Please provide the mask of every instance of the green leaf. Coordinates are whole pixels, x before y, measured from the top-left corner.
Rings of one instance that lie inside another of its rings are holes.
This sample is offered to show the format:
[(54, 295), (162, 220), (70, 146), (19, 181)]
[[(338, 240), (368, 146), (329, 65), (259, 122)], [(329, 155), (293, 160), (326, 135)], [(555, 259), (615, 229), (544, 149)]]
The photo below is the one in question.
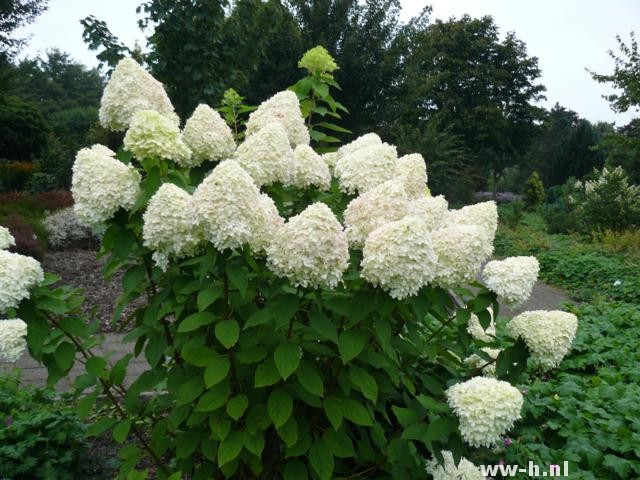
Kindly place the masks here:
[(218, 448), (218, 465), (222, 466), (232, 461), (239, 456), (243, 448), (244, 442), (244, 434), (238, 431), (234, 431), (229, 434), (220, 444)]
[(309, 453), (309, 462), (312, 468), (321, 480), (331, 480), (334, 467), (334, 460), (330, 448), (321, 440), (316, 440), (311, 447)]
[(374, 403), (377, 401), (378, 391), (378, 387), (374, 377), (362, 368), (352, 365), (349, 370), (351, 382), (360, 390), (367, 399)]
[(260, 432), (255, 434), (250, 434), (245, 431), (244, 434), (244, 445), (247, 450), (252, 453), (260, 459), (264, 448), (265, 444), (264, 433)]
[(242, 297), (245, 297), (248, 286), (248, 272), (243, 266), (239, 265), (228, 265), (226, 271), (228, 278), (231, 283), (240, 293)]
[(326, 429), (323, 435), (323, 440), (328, 446), (335, 457), (344, 458), (348, 458), (356, 456), (352, 441), (345, 432), (337, 432), (331, 429)]
[(285, 443), (289, 447), (293, 446), (297, 442), (298, 438), (298, 425), (297, 421), (294, 416), (291, 416), (283, 426), (277, 428), (277, 432), (280, 437)]
[(202, 379), (199, 375), (195, 375), (181, 385), (178, 391), (176, 398), (176, 406), (185, 405), (194, 401), (204, 390), (204, 383)]
[(340, 400), (343, 416), (356, 425), (365, 426), (374, 426), (369, 412), (363, 405), (353, 400), (347, 399)]
[(278, 298), (275, 308), (274, 321), (274, 328), (277, 330), (288, 325), (290, 321), (298, 310), (299, 306), (299, 301), (296, 295), (290, 294), (288, 295), (284, 295)]
[(338, 337), (337, 330), (335, 326), (331, 320), (326, 316), (320, 312), (316, 311), (311, 311), (309, 314), (310, 322), (310, 326), (313, 330), (324, 338), (328, 339), (338, 345)]
[(307, 470), (303, 462), (296, 461), (289, 461), (286, 465), (283, 471), (283, 480), (308, 480), (308, 475)]
[(448, 436), (456, 427), (456, 422), (451, 418), (438, 418), (433, 421), (429, 423), (425, 434), (423, 439), (428, 442), (439, 441), (444, 441)]
[(216, 324), (215, 329), (215, 336), (225, 348), (230, 349), (237, 341), (239, 337), (240, 329), (238, 322), (234, 320), (224, 320)]
[(301, 352), (299, 346), (292, 342), (284, 342), (279, 345), (274, 352), (274, 362), (282, 378), (286, 380), (289, 376), (295, 372), (300, 363)]
[(114, 440), (118, 443), (123, 443), (126, 439), (129, 433), (131, 426), (131, 420), (127, 419), (118, 423), (113, 429), (112, 433)]
[(347, 330), (340, 335), (338, 345), (340, 354), (344, 364), (346, 364), (362, 352), (367, 340), (367, 336), (364, 332), (353, 330)]
[(248, 397), (244, 394), (239, 394), (234, 397), (228, 401), (226, 408), (227, 414), (236, 421), (242, 417), (248, 406)]
[(78, 337), (86, 337), (88, 334), (88, 329), (87, 325), (81, 318), (75, 317), (66, 317), (59, 320), (60, 327), (66, 332)]
[(274, 362), (271, 360), (269, 360), (264, 363), (259, 365), (256, 369), (255, 374), (255, 381), (254, 386), (257, 388), (273, 385), (280, 380), (280, 375), (276, 367)]
[(253, 327), (261, 325), (269, 322), (273, 317), (273, 312), (268, 307), (263, 309), (259, 310), (249, 317), (245, 323), (243, 330)]
[(60, 343), (57, 347), (54, 354), (54, 358), (57, 365), (59, 369), (63, 372), (69, 371), (73, 365), (75, 358), (76, 351), (74, 346), (70, 343), (65, 341)]
[(129, 268), (124, 275), (122, 280), (123, 290), (125, 294), (135, 291), (142, 282), (146, 277), (147, 273), (146, 269), (144, 265), (136, 265), (136, 266)]
[(343, 414), (341, 405), (336, 399), (328, 398), (323, 401), (323, 407), (325, 414), (330, 422), (334, 430), (338, 430), (342, 424), (343, 418)]
[(230, 393), (228, 382), (222, 382), (207, 390), (199, 399), (195, 409), (196, 412), (210, 412), (218, 409), (227, 403)]
[(111, 370), (110, 375), (110, 379), (113, 384), (117, 385), (121, 385), (126, 377), (126, 373), (128, 365), (133, 356), (130, 352), (120, 359), (119, 359)]
[(293, 402), (290, 396), (282, 389), (275, 389), (270, 395), (267, 404), (267, 409), (270, 417), (275, 427), (277, 428), (283, 425), (288, 420), (292, 413), (293, 407)]
[(419, 414), (413, 410), (408, 408), (400, 407), (396, 406), (392, 406), (391, 408), (399, 423), (404, 427), (414, 423), (420, 422), (421, 418)]
[(208, 365), (211, 358), (217, 356), (217, 354), (213, 349), (206, 347), (199, 347), (193, 348), (188, 345), (181, 351), (181, 356), (183, 360), (192, 365), (200, 367), (204, 367)]
[(316, 367), (309, 362), (302, 362), (296, 372), (297, 379), (304, 388), (311, 394), (321, 397), (324, 395), (324, 387), (322, 377)]
[(204, 289), (199, 292), (197, 298), (197, 303), (199, 311), (203, 311), (221, 297), (223, 292), (223, 288), (219, 285), (215, 285)]
[(108, 379), (108, 373), (106, 370), (107, 362), (103, 358), (99, 357), (91, 357), (86, 361), (85, 366), (87, 372), (92, 374), (99, 378)]
[(223, 358), (216, 356), (209, 358), (204, 372), (204, 382), (207, 389), (217, 384), (227, 377), (230, 370), (230, 362), (228, 358)]
[(89, 437), (96, 437), (101, 435), (110, 428), (117, 423), (117, 420), (113, 418), (103, 418), (96, 422), (91, 424), (87, 430), (86, 429), (85, 435)]
[(181, 333), (189, 332), (195, 330), (204, 325), (207, 325), (212, 323), (216, 320), (216, 316), (210, 312), (198, 312), (188, 316), (180, 322), (177, 331)]
[(96, 389), (91, 393), (79, 400), (77, 404), (76, 411), (79, 417), (84, 420), (88, 415), (91, 410), (95, 404), (97, 398), (100, 391)]

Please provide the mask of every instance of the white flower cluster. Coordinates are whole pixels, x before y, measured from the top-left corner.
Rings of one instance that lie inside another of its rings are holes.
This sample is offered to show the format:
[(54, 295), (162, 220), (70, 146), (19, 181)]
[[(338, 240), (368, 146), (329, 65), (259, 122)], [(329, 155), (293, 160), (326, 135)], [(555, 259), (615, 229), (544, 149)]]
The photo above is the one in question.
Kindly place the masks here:
[(484, 228), (478, 225), (453, 224), (436, 230), (432, 233), (434, 248), (438, 257), (438, 272), (434, 281), (439, 285), (446, 288), (467, 284), (475, 279), (483, 262), (486, 258), (488, 250), (492, 248)]
[(464, 440), (473, 447), (485, 446), (490, 447), (499, 441), (500, 437), (506, 433), (520, 417), (523, 400), (521, 392), (507, 382), (481, 376), (477, 376), (461, 383), (456, 384), (447, 389), (446, 394), (448, 403), (459, 419), (459, 429)]
[(73, 206), (49, 214), (44, 218), (42, 223), (47, 233), (48, 242), (51, 247), (60, 249), (69, 247), (80, 242), (89, 242), (96, 239), (96, 236), (90, 228), (80, 223)]
[(75, 202), (74, 209), (80, 223), (85, 226), (94, 227), (109, 219), (121, 207), (127, 209), (132, 208), (135, 203), (139, 193), (140, 175), (134, 167), (124, 164), (112, 157), (116, 154), (102, 145), (94, 145), (93, 147), (80, 150), (77, 155), (73, 167), (72, 185), (71, 190)]
[(310, 186), (314, 186), (322, 190), (329, 190), (331, 182), (331, 174), (328, 166), (322, 158), (309, 146), (305, 144), (299, 144), (294, 151), (294, 159), (290, 174), (285, 185), (300, 188), (307, 188)]
[(390, 180), (355, 198), (348, 205), (344, 213), (344, 221), (349, 242), (356, 247), (363, 246), (368, 236), (376, 229), (382, 225), (402, 219), (407, 213), (407, 196), (403, 184), (397, 180)]
[(0, 226), (0, 250), (4, 250), (9, 248), (15, 245), (15, 240), (8, 229), (6, 227)]
[(153, 257), (156, 263), (164, 270), (168, 268), (169, 257), (174, 256), (178, 258), (194, 254), (203, 240), (203, 235), (193, 215), (194, 207), (191, 196), (185, 191), (170, 183), (164, 183), (150, 200), (147, 209), (144, 214), (143, 237), (144, 245), (155, 251)]
[(25, 338), (27, 334), (27, 326), (25, 322), (19, 319), (9, 319), (5, 320), (0, 320), (0, 359), (14, 364), (21, 356), (28, 346)]
[(496, 333), (496, 328), (492, 310), (489, 310), (492, 316), (491, 321), (489, 325), (486, 330), (481, 326), (478, 316), (472, 313), (468, 323), (467, 332), (474, 338), (486, 342), (491, 342), (495, 339)]
[(407, 215), (411, 215), (419, 217), (426, 223), (430, 230), (436, 230), (444, 226), (444, 224), (448, 211), (448, 202), (441, 194), (435, 197), (424, 195), (423, 196), (410, 200), (407, 205)]
[(241, 167), (248, 172), (258, 186), (269, 185), (277, 182), (286, 183), (290, 181), (292, 166), (295, 161), (293, 151), (290, 146), (285, 128), (278, 122), (271, 122), (245, 140), (237, 149), (234, 158)]
[(324, 161), (328, 168), (331, 175), (333, 175), (338, 156), (338, 152), (328, 152), (321, 155), (321, 159)]
[(387, 290), (393, 298), (402, 299), (415, 294), (424, 286), (431, 282), (436, 274), (438, 260), (433, 248), (429, 231), (424, 222), (416, 217), (410, 216), (398, 221), (385, 224), (372, 232), (367, 239), (363, 250), (362, 269), (361, 274), (366, 280)]
[(490, 261), (485, 265), (482, 275), (487, 287), (499, 295), (499, 299), (510, 305), (520, 305), (528, 299), (537, 280), (539, 271), (539, 264), (536, 258), (531, 256), (520, 256), (518, 257), (510, 257), (503, 260)]
[[(482, 373), (486, 376), (491, 377), (495, 377), (495, 371), (496, 367), (495, 363), (490, 363), (484, 358), (477, 354), (473, 354), (468, 357), (463, 361), (472, 368), (477, 369), (482, 368)], [(501, 351), (501, 349), (496, 349), (488, 347), (484, 347), (480, 349), (495, 361)]]
[(144, 110), (153, 110), (173, 120), (175, 124), (180, 123), (162, 84), (154, 78), (131, 58), (124, 58), (118, 64), (114, 70), (104, 90), (99, 111), (100, 123), (106, 128), (116, 131), (124, 131), (129, 127), (131, 120), (135, 113)]
[(363, 148), (378, 145), (382, 145), (382, 141), (378, 135), (374, 133), (367, 133), (344, 145), (339, 148), (335, 155), (335, 161), (336, 161), (355, 152), (356, 151)]
[(569, 350), (575, 336), (578, 324), (577, 317), (571, 313), (560, 311), (540, 311), (530, 311), (522, 313), (510, 320), (507, 326), (507, 331), (515, 338), (521, 337), (525, 342), (531, 354), (532, 361), (544, 370), (548, 370), (557, 367)]
[(450, 451), (441, 451), (444, 461), (442, 465), (434, 458), (429, 461), (426, 466), (427, 473), (431, 475), (434, 480), (485, 480), (485, 477), (478, 467), (464, 457), (462, 457), (456, 467), (453, 456)]
[(3, 312), (9, 308), (16, 308), (20, 302), (30, 296), (30, 289), (44, 280), (44, 274), (39, 262), (33, 258), (4, 250), (0, 250), (0, 312)]
[(191, 162), (191, 152), (183, 140), (178, 125), (171, 119), (153, 110), (143, 110), (135, 113), (132, 117), (130, 126), (124, 138), (123, 144), (126, 149), (131, 152), (139, 159), (156, 158), (172, 160), (182, 166), (194, 166), (197, 162)]
[(488, 201), (466, 206), (457, 210), (453, 210), (449, 211), (446, 221), (447, 224), (466, 225), (473, 225), (480, 226), (483, 230), (486, 237), (483, 243), (485, 250), (482, 252), (485, 260), (489, 258), (493, 252), (493, 244), (498, 222), (498, 215), (497, 206), (494, 201)]
[(407, 194), (411, 198), (420, 198), (425, 196), (425, 192), (427, 185), (427, 176), (426, 163), (422, 155), (418, 153), (404, 155), (397, 160), (395, 170), (395, 176), (401, 179), (404, 184)]
[(296, 286), (315, 288), (321, 287), (334, 288), (340, 282), (349, 262), (349, 255), (347, 238), (340, 223), (330, 209), (324, 204), (319, 202), (311, 205), (299, 214), (289, 219), (288, 222), (275, 231), (273, 240), (267, 248), (267, 262), (271, 270), (277, 275), (286, 277)]
[(246, 134), (248, 139), (259, 132), (265, 127), (274, 123), (280, 123), (284, 128), (291, 147), (295, 147), (301, 144), (309, 144), (310, 137), (301, 112), (298, 99), (296, 94), (289, 90), (285, 90), (276, 94), (272, 97), (264, 102), (253, 112), (250, 115), (246, 125)]
[(206, 239), (213, 243), (216, 248), (220, 250), (236, 248), (248, 243), (256, 251), (263, 249), (273, 234), (276, 227), (283, 222), (270, 198), (261, 193), (249, 174), (234, 160), (225, 160), (217, 165), (198, 187), (193, 196), (194, 212), (198, 223), (203, 230)]
[(351, 194), (363, 193), (394, 177), (397, 159), (396, 147), (388, 144), (384, 143), (365, 146), (342, 156), (337, 160), (334, 172), (339, 182), (341, 191)]
[(219, 113), (207, 105), (200, 104), (195, 110), (190, 118), (186, 122), (183, 132), (183, 140), (192, 152), (190, 166), (197, 166), (201, 164), (205, 161), (220, 161), (226, 159), (231, 158), (236, 149), (236, 145), (231, 130)]

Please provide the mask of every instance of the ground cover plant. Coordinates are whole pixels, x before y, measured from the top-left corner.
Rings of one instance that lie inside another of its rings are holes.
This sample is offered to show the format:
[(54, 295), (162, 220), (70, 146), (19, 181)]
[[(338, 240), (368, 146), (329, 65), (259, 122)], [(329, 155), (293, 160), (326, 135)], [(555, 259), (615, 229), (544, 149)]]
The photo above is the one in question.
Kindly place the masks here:
[[(100, 144), (78, 151), (73, 169), (72, 189), (78, 221), (102, 233), (100, 254), (106, 258), (105, 276), (124, 271), (120, 309), (143, 299), (131, 314), (118, 320), (132, 328), (124, 340), (134, 344), (134, 352), (113, 363), (92, 349), (101, 342), (97, 322), (82, 315), (82, 294), (42, 270), (37, 260), (0, 250), (0, 308), (13, 320), (0, 322), (2, 356), (14, 360), (26, 346), (30, 354), (47, 366), (51, 386), (66, 375), (77, 361), (87, 370), (73, 384), (81, 418), (97, 406), (109, 404), (118, 416), (101, 418), (89, 428), (90, 435), (110, 434), (122, 446), (120, 478), (147, 478), (142, 457), (154, 463), (158, 478), (285, 478), (422, 478), (426, 473), (480, 475), (476, 466), (460, 460), (499, 444), (520, 417), (524, 397), (516, 386), (529, 365), (542, 372), (554, 369), (569, 351), (577, 326), (577, 316), (566, 312), (530, 311), (510, 321), (496, 337), (494, 320), (502, 303), (518, 305), (527, 299), (538, 276), (538, 261), (528, 256), (490, 262), (498, 217), (494, 201), (451, 210), (445, 198), (428, 195), (425, 160), (418, 153), (398, 157), (396, 149), (371, 132), (336, 150), (318, 154), (309, 143), (326, 151), (334, 141), (326, 132), (333, 124), (304, 122), (315, 109), (339, 120), (340, 105), (329, 100), (335, 81), (328, 75), (335, 64), (326, 51), (316, 49), (302, 59), (310, 88), (276, 93), (247, 117), (244, 141), (238, 144), (219, 112), (200, 104), (182, 128), (162, 85), (128, 57), (118, 64), (103, 94), (100, 116), (103, 127), (125, 132), (123, 148), (117, 153)], [(133, 355), (146, 357), (151, 369), (125, 386), (127, 366)], [(3, 231), (7, 247), (14, 240)]]

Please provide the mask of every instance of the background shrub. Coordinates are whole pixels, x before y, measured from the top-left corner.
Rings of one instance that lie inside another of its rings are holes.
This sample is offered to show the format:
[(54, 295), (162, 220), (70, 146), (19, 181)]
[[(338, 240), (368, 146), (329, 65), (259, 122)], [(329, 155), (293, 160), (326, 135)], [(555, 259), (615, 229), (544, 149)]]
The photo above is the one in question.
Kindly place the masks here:
[(29, 179), (24, 186), (24, 190), (31, 193), (37, 193), (51, 191), (59, 187), (59, 183), (55, 175), (49, 173), (35, 172)]
[(47, 232), (48, 243), (50, 247), (59, 249), (75, 247), (82, 248), (95, 248), (97, 245), (97, 238), (90, 229), (80, 224), (72, 207), (69, 207), (47, 215), (44, 219), (42, 223)]
[(9, 215), (5, 220), (1, 222), (2, 226), (8, 228), (15, 240), (15, 246), (11, 247), (10, 251), (33, 257), (37, 259), (42, 259), (46, 250), (46, 239), (44, 235), (38, 235), (35, 230), (33, 225), (29, 224), (21, 215), (15, 213)]
[(22, 190), (32, 175), (36, 170), (36, 164), (29, 162), (5, 162), (0, 164), (0, 178), (2, 178), (2, 187), (4, 191), (9, 191)]
[(525, 184), (523, 192), (524, 197), (524, 201), (527, 207), (531, 208), (536, 206), (540, 204), (544, 201), (545, 197), (544, 185), (543, 184), (538, 173), (537, 172), (533, 172), (528, 179)]

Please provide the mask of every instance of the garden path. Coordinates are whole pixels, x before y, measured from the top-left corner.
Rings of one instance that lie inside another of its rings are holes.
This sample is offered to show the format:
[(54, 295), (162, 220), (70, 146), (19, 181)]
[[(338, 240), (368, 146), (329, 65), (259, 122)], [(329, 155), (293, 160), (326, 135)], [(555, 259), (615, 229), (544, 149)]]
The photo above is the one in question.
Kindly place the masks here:
[[(511, 317), (526, 310), (551, 309), (558, 309), (562, 303), (570, 301), (569, 297), (560, 289), (545, 284), (539, 281), (535, 286), (528, 301), (516, 309), (505, 309), (501, 312), (502, 316)], [(15, 366), (21, 370), (22, 383), (39, 386), (45, 386), (47, 377), (47, 369), (34, 361), (26, 351)], [(112, 333), (104, 333), (105, 340), (100, 353), (111, 353), (111, 362), (115, 362), (124, 355), (133, 351), (133, 343), (123, 343), (124, 334)], [(137, 376), (148, 368), (146, 361), (142, 356), (133, 359), (130, 363), (125, 384), (131, 383)], [(71, 380), (83, 373), (85, 368), (80, 364), (76, 364), (70, 374)], [(59, 391), (67, 391), (70, 385), (68, 379), (62, 379), (55, 388)], [(13, 364), (0, 362), (0, 372), (10, 371), (14, 368)]]

